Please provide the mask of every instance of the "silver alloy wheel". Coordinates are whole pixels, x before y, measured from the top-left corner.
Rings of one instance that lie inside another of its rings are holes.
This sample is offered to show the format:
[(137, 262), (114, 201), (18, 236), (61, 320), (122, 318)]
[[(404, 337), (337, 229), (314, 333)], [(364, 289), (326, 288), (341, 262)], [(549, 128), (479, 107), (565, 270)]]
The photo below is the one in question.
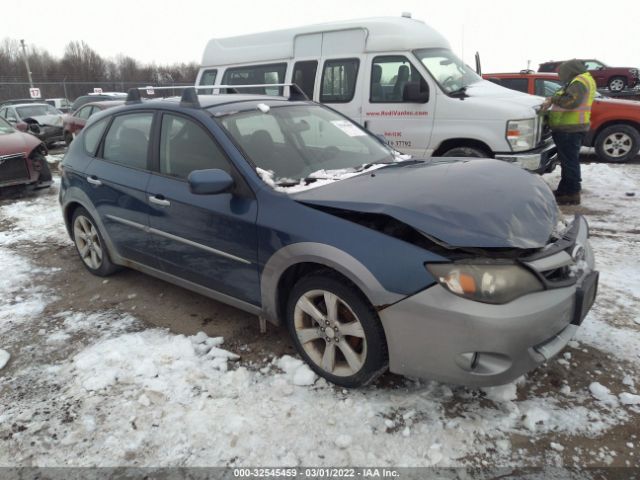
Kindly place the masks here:
[(357, 316), (346, 302), (336, 295), (326, 290), (310, 290), (299, 298), (294, 308), (294, 325), (297, 337), (305, 352), (316, 365), (328, 373), (337, 376), (350, 376), (356, 374), (363, 367), (367, 354), (367, 345), (364, 328)]
[(603, 149), (610, 158), (619, 158), (628, 154), (631, 150), (633, 145), (633, 141), (631, 137), (625, 133), (619, 132), (608, 135), (603, 142)]
[(83, 215), (78, 215), (75, 220), (73, 227), (75, 244), (82, 259), (87, 266), (93, 270), (99, 269), (102, 263), (103, 254), (97, 230), (89, 218)]
[(617, 91), (615, 92), (621, 91), (624, 89), (625, 83), (622, 79), (618, 78), (616, 78), (609, 83), (609, 89), (612, 91)]

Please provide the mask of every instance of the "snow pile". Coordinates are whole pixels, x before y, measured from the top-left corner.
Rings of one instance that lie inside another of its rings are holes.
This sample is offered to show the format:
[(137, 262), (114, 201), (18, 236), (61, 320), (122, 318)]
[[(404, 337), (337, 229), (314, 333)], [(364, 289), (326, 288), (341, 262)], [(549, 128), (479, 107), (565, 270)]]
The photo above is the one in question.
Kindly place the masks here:
[(301, 360), (294, 358), (288, 355), (285, 355), (276, 362), (277, 367), (284, 371), (289, 377), (294, 385), (301, 386), (306, 386), (313, 385), (317, 379), (317, 375), (308, 367), (308, 365)]
[(610, 389), (597, 382), (594, 382), (589, 385), (589, 389), (592, 395), (599, 401), (607, 405), (614, 406), (618, 406), (618, 401), (615, 395), (611, 394)]
[(640, 405), (640, 395), (638, 395), (626, 392), (622, 392), (624, 393), (619, 394), (619, 399), (621, 404), (626, 405)]
[(59, 179), (56, 179), (55, 184), (46, 192), (42, 192), (34, 197), (15, 201), (0, 207), (0, 217), (10, 220), (14, 225), (10, 228), (4, 228), (0, 233), (0, 245), (12, 245), (23, 241), (42, 242), (51, 242), (63, 245), (71, 243), (65, 227), (61, 209), (55, 195), (59, 188)]

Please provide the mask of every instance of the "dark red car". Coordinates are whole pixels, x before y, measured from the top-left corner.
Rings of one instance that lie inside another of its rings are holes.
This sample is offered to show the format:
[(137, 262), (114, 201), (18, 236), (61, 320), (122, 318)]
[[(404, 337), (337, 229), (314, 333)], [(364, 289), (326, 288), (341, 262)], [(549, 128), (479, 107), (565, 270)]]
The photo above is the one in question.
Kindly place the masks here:
[[(625, 67), (611, 67), (598, 60), (592, 59), (581, 59), (585, 66), (596, 82), (599, 88), (607, 88), (613, 92), (620, 92), (626, 87), (631, 88), (635, 87), (640, 81), (639, 71), (637, 68)], [(551, 61), (540, 64), (537, 72), (557, 72), (560, 65), (564, 61)]]
[[(633, 159), (640, 150), (640, 101), (612, 99), (598, 94), (592, 106), (590, 129), (583, 142), (584, 146), (594, 147), (598, 156), (604, 160), (614, 162), (623, 162)], [(552, 96), (562, 85), (556, 73), (538, 73), (526, 70), (518, 73), (496, 73), (484, 74), (483, 78), (510, 89), (544, 97)]]
[(73, 139), (84, 127), (88, 119), (93, 115), (103, 110), (117, 106), (123, 105), (126, 102), (123, 100), (109, 100), (105, 101), (92, 102), (85, 104), (72, 113), (66, 116), (63, 122), (63, 131), (64, 139), (67, 145), (71, 143)]
[(23, 186), (32, 189), (49, 187), (52, 183), (52, 176), (46, 159), (47, 151), (46, 147), (42, 141), (30, 134), (19, 131), (6, 121), (0, 117), (0, 191), (7, 187)]

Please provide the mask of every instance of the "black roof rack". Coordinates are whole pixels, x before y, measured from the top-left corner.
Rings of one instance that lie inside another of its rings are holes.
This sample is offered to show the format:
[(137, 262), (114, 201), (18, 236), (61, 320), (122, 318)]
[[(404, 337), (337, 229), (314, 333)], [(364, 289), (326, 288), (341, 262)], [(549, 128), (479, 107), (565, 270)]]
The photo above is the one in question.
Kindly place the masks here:
[(141, 101), (140, 92), (138, 88), (130, 88), (128, 92), (125, 104), (129, 104), (140, 103)]

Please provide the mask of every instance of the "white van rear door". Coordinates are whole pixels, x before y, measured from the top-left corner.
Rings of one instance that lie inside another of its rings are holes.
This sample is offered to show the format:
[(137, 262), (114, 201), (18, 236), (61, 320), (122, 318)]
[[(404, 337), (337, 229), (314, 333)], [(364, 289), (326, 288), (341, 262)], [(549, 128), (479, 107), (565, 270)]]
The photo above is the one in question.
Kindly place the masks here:
[[(392, 147), (404, 153), (419, 157), (425, 157), (430, 155), (429, 147), (435, 113), (436, 94), (434, 90), (416, 67), (403, 53), (391, 54), (367, 54), (366, 64), (361, 67), (363, 73), (366, 78), (363, 99), (364, 110), (362, 116), (364, 126), (374, 133), (384, 136)], [(419, 100), (409, 100), (404, 97), (405, 86), (409, 82), (413, 83), (426, 98)]]
[(317, 89), (316, 100), (326, 104), (346, 115), (362, 125), (362, 103), (364, 50), (366, 37), (366, 30), (358, 28), (338, 31), (322, 32), (322, 43), (320, 77), (320, 83)]

